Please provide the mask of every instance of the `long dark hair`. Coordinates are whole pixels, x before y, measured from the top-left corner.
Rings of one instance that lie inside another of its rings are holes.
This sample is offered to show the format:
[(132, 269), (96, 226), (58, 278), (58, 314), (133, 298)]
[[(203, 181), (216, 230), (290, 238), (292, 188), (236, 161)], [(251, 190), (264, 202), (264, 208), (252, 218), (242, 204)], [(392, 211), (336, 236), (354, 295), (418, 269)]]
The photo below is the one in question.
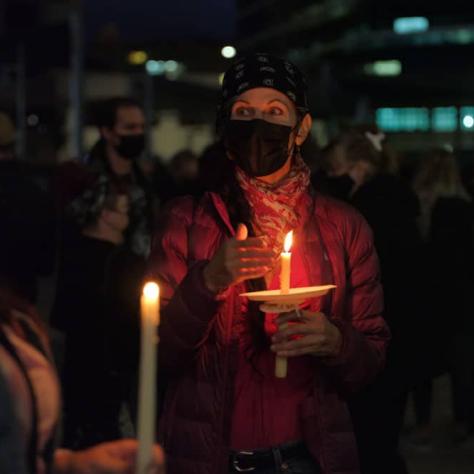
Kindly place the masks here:
[[(235, 176), (235, 166), (233, 161), (228, 159), (223, 142), (219, 140), (207, 149), (200, 160), (200, 178), (204, 190), (215, 192), (221, 196), (226, 206), (232, 225), (235, 230), (239, 223), (246, 224), (250, 236), (256, 236), (251, 221), (251, 213), (249, 204)], [(260, 311), (258, 302), (249, 301), (248, 312), (248, 318), (251, 328), (253, 343), (253, 348), (249, 348), (250, 358), (268, 346), (268, 341), (264, 329), (264, 314)], [(258, 291), (263, 290), (267, 287), (264, 278), (260, 278), (245, 281), (246, 291)]]

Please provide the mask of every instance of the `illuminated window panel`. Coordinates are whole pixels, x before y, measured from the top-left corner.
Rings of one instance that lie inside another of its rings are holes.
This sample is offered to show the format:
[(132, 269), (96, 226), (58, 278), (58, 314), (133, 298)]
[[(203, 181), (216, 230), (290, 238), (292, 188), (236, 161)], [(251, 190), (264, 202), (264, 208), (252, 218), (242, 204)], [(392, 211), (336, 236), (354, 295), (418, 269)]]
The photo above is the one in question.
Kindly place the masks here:
[(393, 27), (394, 31), (398, 34), (409, 34), (423, 32), (429, 30), (429, 20), (425, 17), (404, 17), (395, 19), (393, 23)]
[(382, 130), (389, 132), (401, 132), (428, 131), (430, 128), (430, 120), (428, 108), (381, 108), (376, 110), (376, 120), (378, 127)]
[(432, 110), (432, 127), (433, 131), (440, 132), (449, 132), (456, 131), (458, 126), (458, 122), (457, 111), (456, 107), (437, 107)]

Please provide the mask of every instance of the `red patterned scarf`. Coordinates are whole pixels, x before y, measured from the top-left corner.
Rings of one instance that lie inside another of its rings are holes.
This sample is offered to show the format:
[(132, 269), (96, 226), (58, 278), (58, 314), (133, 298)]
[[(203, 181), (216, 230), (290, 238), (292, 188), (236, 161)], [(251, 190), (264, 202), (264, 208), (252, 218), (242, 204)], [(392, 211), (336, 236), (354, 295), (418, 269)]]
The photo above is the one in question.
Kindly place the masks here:
[(237, 167), (236, 172), (236, 177), (249, 203), (251, 210), (252, 225), (257, 236), (263, 236), (268, 246), (278, 254), (282, 251), (285, 235), (290, 231), (298, 227), (305, 219), (310, 211), (311, 198), (308, 192), (308, 188), (310, 181), (310, 171), (300, 155), (296, 155), (289, 173), (280, 181), (274, 184), (268, 184), (249, 176)]

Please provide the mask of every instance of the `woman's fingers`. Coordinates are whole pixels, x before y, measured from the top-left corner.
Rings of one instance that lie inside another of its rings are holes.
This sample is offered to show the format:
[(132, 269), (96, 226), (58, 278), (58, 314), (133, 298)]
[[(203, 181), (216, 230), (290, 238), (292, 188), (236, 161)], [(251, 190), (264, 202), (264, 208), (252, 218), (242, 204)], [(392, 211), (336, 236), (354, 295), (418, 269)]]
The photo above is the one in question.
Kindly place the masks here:
[(321, 319), (325, 318), (325, 314), (318, 312), (314, 312), (302, 310), (299, 310), (298, 313), (295, 311), (280, 314), (276, 319), (275, 322), (276, 325), (279, 326), (286, 323), (293, 322), (314, 322)]
[(235, 254), (233, 258), (240, 259), (264, 258), (265, 258), (273, 261), (274, 259), (273, 252), (266, 250), (249, 249), (242, 251), (238, 250), (236, 254)]
[(206, 267), (203, 274), (206, 286), (212, 291), (216, 293), (232, 285), (245, 280), (257, 278), (264, 276), (275, 264), (275, 256), (271, 249), (268, 249), (262, 238), (256, 237), (247, 237), (247, 230), (244, 225), (239, 226), (234, 239), (230, 239), (223, 244), (219, 250)]
[(286, 341), (289, 337), (294, 336), (306, 335), (311, 334), (318, 334), (318, 330), (309, 325), (300, 323), (295, 323), (283, 329), (280, 329), (272, 338), (272, 342), (277, 343), (282, 341)]
[(309, 346), (283, 351), (277, 352), (277, 356), (289, 358), (306, 355), (319, 356), (326, 356), (331, 355), (331, 352), (316, 345)]
[(284, 357), (288, 357), (296, 355), (316, 353), (324, 349), (325, 338), (321, 336), (312, 334), (313, 335), (307, 335), (299, 339), (287, 341), (272, 344), (271, 349), (272, 351), (277, 353), (277, 355)]
[(243, 272), (238, 279), (238, 281), (242, 281), (255, 279), (263, 277), (270, 270), (266, 269), (261, 269), (259, 270), (251, 271), (247, 272)]
[(234, 247), (244, 249), (249, 248), (254, 248), (267, 249), (267, 247), (262, 237), (251, 237), (244, 240), (238, 240), (234, 242)]

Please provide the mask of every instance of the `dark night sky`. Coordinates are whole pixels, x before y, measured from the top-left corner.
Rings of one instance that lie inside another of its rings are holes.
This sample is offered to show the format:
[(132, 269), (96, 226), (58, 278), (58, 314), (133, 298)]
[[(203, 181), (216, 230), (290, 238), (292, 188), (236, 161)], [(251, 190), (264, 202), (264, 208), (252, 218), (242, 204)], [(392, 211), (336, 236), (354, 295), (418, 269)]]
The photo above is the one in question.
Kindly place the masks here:
[(151, 41), (157, 39), (225, 40), (234, 38), (236, 13), (235, 0), (85, 0), (85, 17), (87, 34), (90, 39), (100, 30), (102, 26), (111, 23), (116, 23), (122, 36), (125, 40), (138, 41)]

